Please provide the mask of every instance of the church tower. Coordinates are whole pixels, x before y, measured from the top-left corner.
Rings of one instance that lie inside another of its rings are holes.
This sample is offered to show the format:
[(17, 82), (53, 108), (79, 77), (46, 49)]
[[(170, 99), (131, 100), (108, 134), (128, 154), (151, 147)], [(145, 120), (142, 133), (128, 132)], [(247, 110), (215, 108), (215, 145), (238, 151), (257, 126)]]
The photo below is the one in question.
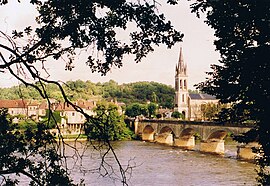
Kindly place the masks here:
[(189, 115), (188, 110), (189, 112), (188, 105), (188, 89), (187, 82), (188, 78), (187, 71), (187, 66), (184, 62), (183, 58), (182, 47), (180, 49), (180, 54), (178, 64), (176, 65), (175, 80), (175, 106), (174, 110), (177, 111), (178, 111), (183, 114), (186, 119)]

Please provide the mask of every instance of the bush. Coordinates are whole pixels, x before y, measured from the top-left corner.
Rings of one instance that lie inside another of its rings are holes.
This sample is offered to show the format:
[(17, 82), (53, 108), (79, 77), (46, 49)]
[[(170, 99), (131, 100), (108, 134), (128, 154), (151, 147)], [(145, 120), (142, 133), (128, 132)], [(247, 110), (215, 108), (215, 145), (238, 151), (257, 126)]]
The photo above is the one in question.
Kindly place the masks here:
[(174, 111), (171, 116), (174, 118), (182, 118), (183, 120), (183, 115), (179, 112), (178, 111)]

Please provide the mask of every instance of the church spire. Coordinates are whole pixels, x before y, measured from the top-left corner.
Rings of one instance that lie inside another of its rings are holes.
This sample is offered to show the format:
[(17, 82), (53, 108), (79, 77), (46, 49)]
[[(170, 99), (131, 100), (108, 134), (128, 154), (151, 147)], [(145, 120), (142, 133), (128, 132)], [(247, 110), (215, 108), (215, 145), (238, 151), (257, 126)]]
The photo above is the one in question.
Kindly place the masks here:
[(182, 47), (180, 47), (180, 51), (178, 64), (176, 68), (177, 74), (187, 75), (186, 74), (187, 65), (185, 63), (184, 65), (184, 60), (183, 56)]
[(179, 59), (176, 65), (175, 85), (175, 110), (180, 112), (181, 113), (187, 118), (189, 115), (188, 100), (189, 102), (188, 91), (188, 82), (187, 69), (187, 65), (184, 61), (182, 47), (180, 47)]
[(181, 66), (182, 63), (184, 63), (182, 49), (182, 47), (180, 47), (180, 51), (179, 60), (179, 65)]

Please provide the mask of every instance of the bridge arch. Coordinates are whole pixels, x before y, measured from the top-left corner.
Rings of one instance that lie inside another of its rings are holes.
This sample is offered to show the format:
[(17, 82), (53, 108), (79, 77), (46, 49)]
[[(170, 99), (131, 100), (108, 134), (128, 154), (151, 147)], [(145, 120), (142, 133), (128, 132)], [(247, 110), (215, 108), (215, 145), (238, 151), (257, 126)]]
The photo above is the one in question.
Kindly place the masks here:
[(144, 127), (142, 134), (142, 140), (149, 141), (153, 141), (154, 139), (154, 128), (150, 125), (148, 125)]
[(161, 128), (157, 136), (156, 137), (156, 142), (161, 143), (172, 145), (173, 145), (175, 136), (175, 134), (172, 128), (168, 126), (165, 126)]
[(194, 137), (194, 135), (197, 131), (193, 128), (187, 128), (183, 129), (180, 133), (180, 136), (178, 137), (183, 138), (191, 138), (193, 135)]
[(154, 132), (154, 128), (150, 125), (149, 125), (145, 126), (145, 128), (143, 129), (143, 133), (145, 133), (149, 134)]
[(175, 146), (178, 146), (182, 148), (189, 149), (193, 149), (195, 145), (195, 139), (194, 135), (196, 132), (197, 131), (193, 128), (189, 127), (187, 128), (185, 128), (181, 131), (180, 132), (179, 138), (175, 139)]
[(225, 150), (224, 142), (224, 138), (226, 137), (229, 132), (233, 132), (231, 130), (227, 128), (217, 127), (216, 128), (212, 130), (208, 133), (208, 138), (207, 136), (206, 140), (201, 141), (200, 150), (200, 151), (210, 153), (220, 154), (224, 154)]
[(224, 140), (224, 138), (229, 134), (227, 133), (232, 133), (233, 135), (233, 132), (227, 128), (222, 128), (218, 129), (215, 129), (211, 130), (209, 134), (208, 135), (207, 139), (205, 140), (211, 140), (209, 141), (214, 140)]
[(174, 133), (173, 129), (168, 126), (165, 126), (161, 128), (159, 132), (159, 134), (166, 133), (174, 134)]

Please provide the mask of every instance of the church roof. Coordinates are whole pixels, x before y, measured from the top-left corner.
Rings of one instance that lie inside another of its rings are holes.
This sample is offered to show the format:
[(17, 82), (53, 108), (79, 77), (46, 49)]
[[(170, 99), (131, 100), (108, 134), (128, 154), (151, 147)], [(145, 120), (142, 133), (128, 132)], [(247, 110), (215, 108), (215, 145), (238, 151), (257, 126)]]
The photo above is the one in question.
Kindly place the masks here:
[(216, 97), (208, 94), (189, 94), (190, 99), (197, 100), (216, 100)]

